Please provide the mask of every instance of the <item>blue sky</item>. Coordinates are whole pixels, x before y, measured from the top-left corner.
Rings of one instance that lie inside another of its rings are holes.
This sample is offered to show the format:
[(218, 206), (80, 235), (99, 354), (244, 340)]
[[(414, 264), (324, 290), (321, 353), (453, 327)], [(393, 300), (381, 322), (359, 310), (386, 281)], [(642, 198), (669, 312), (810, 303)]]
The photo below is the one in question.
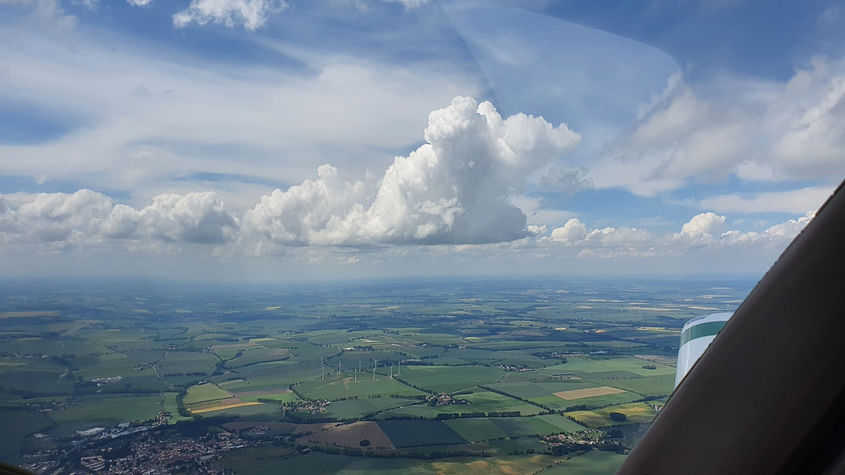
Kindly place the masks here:
[(629, 273), (760, 273), (766, 269), (845, 175), (845, 6), (838, 2), (683, 1), (617, 2), (516, 2), (408, 0), (188, 0), (182, 1), (5, 0), (0, 2), (0, 256), (4, 275), (85, 274), (214, 275), (276, 280), (328, 277), (459, 274)]

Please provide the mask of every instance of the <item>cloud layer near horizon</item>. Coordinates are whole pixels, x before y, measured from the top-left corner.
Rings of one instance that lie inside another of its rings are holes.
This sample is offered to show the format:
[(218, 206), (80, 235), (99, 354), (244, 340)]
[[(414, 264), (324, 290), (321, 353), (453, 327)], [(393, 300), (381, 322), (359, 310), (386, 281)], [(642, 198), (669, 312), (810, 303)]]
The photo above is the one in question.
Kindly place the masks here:
[(510, 196), (521, 192), (527, 175), (570, 151), (580, 138), (564, 124), (554, 126), (542, 118), (519, 113), (503, 119), (490, 102), (478, 103), (470, 97), (455, 97), (449, 106), (431, 112), (424, 136), (426, 142), (408, 155), (396, 157), (380, 179), (369, 177), (355, 181), (343, 181), (337, 168), (324, 164), (317, 169), (317, 179), (309, 179), (286, 190), (276, 189), (239, 217), (225, 208), (217, 193), (193, 192), (182, 195), (164, 194), (153, 197), (151, 205), (139, 209), (113, 202), (108, 196), (85, 189), (74, 193), (10, 194), (0, 196), (0, 234), (4, 243), (48, 243), (51, 248), (103, 242), (107, 240), (136, 241), (140, 244), (161, 243), (216, 244), (237, 242), (249, 254), (260, 254), (276, 246), (407, 244), (470, 244), (509, 241), (528, 236), (525, 214), (509, 201)]
[(580, 249), (576, 257), (649, 256), (696, 247), (715, 247), (754, 244), (783, 246), (809, 222), (811, 214), (772, 226), (759, 233), (726, 230), (726, 217), (711, 212), (699, 213), (682, 226), (678, 233), (660, 234), (632, 227), (609, 227), (590, 229), (576, 217), (547, 233), (546, 226), (527, 225), (525, 214), (511, 200), (522, 192), (529, 174), (558, 159), (575, 147), (581, 137), (563, 124), (555, 126), (542, 118), (519, 113), (503, 119), (492, 104), (459, 95), (448, 106), (431, 112), (424, 134), (425, 143), (406, 156), (397, 156), (381, 177), (346, 182), (334, 165), (320, 165), (315, 178), (261, 197), (259, 202), (241, 214), (226, 208), (220, 196), (210, 191), (156, 195), (150, 204), (139, 208), (117, 203), (104, 194), (85, 189), (72, 193), (0, 194), (0, 252), (27, 250), (39, 252), (81, 247), (123, 248), (143, 252), (178, 252), (182, 246), (211, 247), (214, 254), (260, 255), (278, 253), (291, 246), (454, 245), (476, 245), (517, 242), (521, 245), (552, 246)]
[[(771, 226), (760, 232), (727, 229), (725, 216), (707, 212), (695, 215), (676, 232), (662, 234), (639, 228), (623, 226), (589, 229), (586, 223), (575, 217), (548, 232), (545, 226), (524, 226), (518, 235), (498, 240), (481, 239), (467, 246), (466, 241), (441, 239), (426, 242), (408, 234), (405, 240), (385, 239), (390, 233), (364, 240), (363, 235), (343, 234), (350, 227), (343, 227), (330, 231), (324, 226), (312, 231), (321, 237), (312, 243), (286, 239), (280, 243), (265, 239), (270, 231), (249, 222), (255, 219), (251, 210), (242, 218), (229, 211), (215, 192), (194, 192), (183, 195), (165, 194), (156, 196), (148, 206), (137, 208), (117, 203), (100, 193), (85, 189), (72, 193), (0, 194), (0, 254), (27, 252), (46, 253), (82, 248), (109, 251), (122, 249), (138, 253), (177, 253), (188, 247), (203, 249), (210, 255), (262, 255), (282, 253), (285, 246), (350, 247), (364, 248), (378, 244), (438, 244), (454, 251), (464, 251), (488, 244), (522, 249), (531, 247), (573, 249), (577, 258), (600, 258), (670, 256), (695, 248), (731, 248), (751, 245), (775, 251), (788, 244), (812, 219), (813, 212)], [(313, 205), (325, 197), (313, 191), (323, 186), (313, 183), (294, 186), (287, 192), (315, 199), (284, 201), (298, 205), (294, 209)], [(308, 226), (318, 222), (340, 224), (342, 219), (315, 220), (307, 215), (321, 212), (312, 208), (311, 213), (297, 214), (289, 218), (306, 237)], [(337, 183), (333, 168), (322, 167), (320, 180)], [(411, 215), (400, 229), (411, 229), (419, 217)], [(336, 197), (347, 198), (362, 190), (345, 189)], [(346, 185), (354, 189), (363, 183)], [(261, 201), (274, 200), (271, 194)]]

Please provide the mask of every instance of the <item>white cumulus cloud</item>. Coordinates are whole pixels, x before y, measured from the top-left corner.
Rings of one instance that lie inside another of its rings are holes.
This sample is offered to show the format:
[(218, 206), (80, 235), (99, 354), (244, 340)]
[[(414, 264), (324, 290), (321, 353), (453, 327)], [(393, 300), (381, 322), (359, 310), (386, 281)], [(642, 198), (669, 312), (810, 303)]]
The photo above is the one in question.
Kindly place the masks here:
[(118, 205), (113, 208), (103, 225), (105, 235), (116, 238), (138, 238), (171, 242), (182, 242), (204, 244), (221, 244), (230, 240), (236, 236), (238, 229), (238, 222), (225, 208), (223, 203), (214, 192), (193, 192), (186, 195), (165, 194), (154, 197), (152, 204), (139, 210), (125, 205)]
[(81, 190), (71, 194), (59, 193), (47, 193), (33, 194), (21, 193), (0, 195), (0, 239), (5, 243), (16, 243), (37, 246), (44, 243), (49, 248), (61, 248), (82, 244), (96, 239), (100, 225), (113, 207), (111, 199), (104, 195), (90, 190)]
[(527, 236), (525, 214), (508, 200), (523, 187), (526, 175), (573, 149), (580, 137), (562, 124), (555, 127), (540, 117), (518, 114), (503, 119), (490, 102), (478, 103), (470, 97), (456, 97), (449, 106), (432, 112), (424, 135), (427, 142), (406, 156), (396, 157), (378, 184), (343, 181), (335, 168), (327, 165), (319, 167), (317, 180), (308, 180), (285, 191), (277, 190), (263, 198), (244, 218), (245, 229), (258, 237), (280, 244), (308, 244), (337, 245), (391, 243), (474, 243), (507, 241)]
[(696, 215), (689, 221), (683, 225), (679, 235), (695, 239), (706, 237), (711, 237), (715, 234), (720, 233), (724, 226), (726, 220), (725, 216), (718, 215), (712, 212), (707, 212)]
[(22, 247), (38, 251), (82, 246), (107, 247), (113, 244), (127, 243), (134, 247), (149, 247), (159, 243), (220, 244), (234, 240), (238, 232), (238, 220), (227, 211), (218, 196), (212, 192), (195, 192), (184, 195), (168, 194), (156, 196), (151, 204), (139, 210), (124, 204), (116, 204), (107, 195), (84, 189), (73, 193), (20, 193), (0, 195), (0, 243), (4, 244), (4, 251)]
[(587, 230), (586, 225), (576, 218), (571, 218), (566, 222), (564, 226), (553, 229), (550, 236), (551, 240), (568, 244), (574, 244), (582, 242), (587, 237)]
[(287, 8), (287, 3), (283, 0), (192, 0), (187, 8), (173, 15), (173, 23), (175, 27), (181, 28), (193, 23), (200, 25), (205, 25), (209, 23), (215, 23), (222, 24), (230, 28), (241, 25), (248, 30), (253, 31), (262, 27), (271, 15)]
[(731, 230), (726, 230), (726, 217), (712, 212), (705, 212), (692, 217), (689, 221), (683, 224), (680, 231), (659, 235), (643, 229), (623, 226), (589, 229), (586, 224), (575, 218), (569, 220), (563, 226), (553, 229), (548, 237), (540, 237), (537, 241), (539, 245), (563, 246), (576, 249), (578, 258), (650, 257), (661, 256), (680, 256), (697, 249), (708, 249), (712, 252), (745, 246), (754, 246), (762, 252), (777, 251), (790, 242), (812, 219), (813, 213), (770, 226), (762, 232)]

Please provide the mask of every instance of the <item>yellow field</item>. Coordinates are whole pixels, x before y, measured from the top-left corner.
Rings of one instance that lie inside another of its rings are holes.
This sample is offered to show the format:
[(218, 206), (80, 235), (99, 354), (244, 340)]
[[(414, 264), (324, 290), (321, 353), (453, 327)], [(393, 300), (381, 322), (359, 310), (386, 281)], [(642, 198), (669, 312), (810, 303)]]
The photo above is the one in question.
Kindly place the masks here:
[(216, 405), (199, 409), (188, 409), (193, 414), (200, 414), (210, 412), (247, 406), (259, 405), (262, 403), (256, 402), (245, 402), (238, 400), (233, 401), (227, 401), (218, 405)]
[(512, 475), (535, 474), (559, 461), (559, 459), (544, 455), (535, 455), (527, 457), (490, 457), (483, 460), (475, 460), (467, 462), (443, 461), (432, 462), (431, 465), (438, 474), (493, 474)]
[(589, 388), (564, 391), (553, 393), (556, 397), (566, 400), (574, 400), (591, 397), (621, 393), (626, 392), (623, 390), (606, 386), (601, 387)]
[[(613, 425), (623, 423), (648, 423), (655, 417), (655, 411), (648, 404), (640, 402), (605, 407), (604, 408), (587, 411), (576, 411), (567, 413), (566, 416), (582, 424), (592, 428)], [(609, 418), (609, 412), (616, 412), (624, 414), (627, 417), (626, 421), (617, 422)]]

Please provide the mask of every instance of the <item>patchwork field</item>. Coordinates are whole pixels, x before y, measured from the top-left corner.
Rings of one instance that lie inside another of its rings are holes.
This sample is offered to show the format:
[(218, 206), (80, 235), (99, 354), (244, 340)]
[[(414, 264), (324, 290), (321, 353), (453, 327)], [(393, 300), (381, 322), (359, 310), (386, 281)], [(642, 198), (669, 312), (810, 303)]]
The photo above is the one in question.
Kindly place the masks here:
[(606, 358), (602, 359), (579, 357), (569, 357), (566, 363), (546, 367), (539, 370), (540, 373), (553, 375), (558, 374), (574, 374), (583, 376), (588, 375), (599, 377), (614, 373), (631, 377), (639, 376), (644, 377), (653, 376), (674, 375), (675, 369), (674, 367), (654, 362), (645, 361), (639, 358)]
[(327, 409), (327, 416), (342, 420), (358, 418), (379, 412), (388, 410), (402, 406), (415, 405), (419, 405), (421, 400), (411, 399), (381, 397), (379, 398), (374, 398), (354, 399), (335, 401), (330, 404)]
[(594, 383), (604, 383), (611, 386), (623, 389), (640, 394), (644, 396), (661, 396), (671, 394), (674, 388), (674, 373), (661, 376), (626, 378), (590, 378)]
[(288, 350), (283, 348), (269, 348), (258, 347), (246, 349), (239, 353), (241, 355), (227, 361), (227, 365), (234, 368), (260, 363), (281, 360), (285, 359), (289, 357)]
[(342, 473), (363, 475), (374, 473), (389, 475), (424, 474), (453, 475), (484, 475), (488, 474), (501, 475), (523, 475), (535, 474), (557, 462), (558, 458), (545, 455), (517, 456), (499, 456), (482, 458), (456, 457), (430, 461), (406, 458), (389, 458), (359, 457), (313, 453), (303, 456), (292, 457), (273, 454), (279, 450), (275, 448), (249, 452), (243, 456), (239, 456), (239, 451), (233, 451), (224, 458), (222, 466), (237, 473), (267, 475), (282, 473), (307, 473), (311, 475), (318, 475)]
[[(657, 413), (646, 403), (638, 403), (624, 404), (586, 411), (575, 411), (566, 413), (567, 416), (588, 427), (601, 427), (619, 424), (642, 423), (647, 423), (651, 421)], [(624, 414), (625, 420), (615, 420), (611, 418), (611, 413), (615, 413)]]
[(158, 394), (153, 396), (136, 396), (96, 397), (80, 399), (76, 401), (69, 407), (52, 412), (49, 417), (58, 423), (68, 423), (85, 422), (89, 425), (104, 424), (112, 425), (122, 422), (144, 421), (154, 419), (161, 408), (161, 398)]
[(68, 377), (65, 369), (54, 365), (31, 361), (15, 362), (0, 360), (4, 362), (4, 366), (0, 366), (0, 385), (6, 391), (0, 392), (0, 399), (13, 398), (18, 399), (14, 395), (46, 394), (68, 394), (73, 393), (74, 381)]
[(401, 448), (434, 445), (460, 444), (466, 442), (460, 435), (440, 421), (422, 420), (384, 420), (376, 422), (396, 448)]
[(189, 387), (183, 401), (187, 405), (193, 405), (199, 403), (221, 399), (232, 398), (233, 394), (222, 389), (216, 385), (211, 383), (206, 383)]
[(226, 376), (219, 379), (213, 377), (208, 379), (216, 382), (222, 387), (229, 391), (235, 392), (252, 391), (283, 391), (288, 389), (291, 384), (319, 379), (319, 366), (315, 377), (313, 370), (309, 373), (304, 371), (288, 371), (297, 367), (294, 363), (286, 361), (270, 362), (239, 368), (238, 372), (239, 378), (230, 381), (231, 376)]
[(553, 395), (560, 398), (568, 401), (609, 395), (613, 394), (624, 393), (624, 391), (616, 388), (605, 386), (597, 387), (562, 391), (553, 393)]
[(469, 418), (465, 419), (454, 419), (443, 421), (446, 425), (467, 441), (474, 442), (478, 442), (505, 437), (508, 435), (487, 418)]
[(473, 388), (480, 384), (486, 384), (498, 381), (506, 373), (498, 368), (481, 366), (407, 366), (402, 369), (401, 379), (417, 387), (421, 387), (433, 392), (444, 392), (449, 393), (461, 390)]
[(515, 411), (525, 416), (538, 414), (544, 410), (536, 405), (531, 404), (500, 394), (489, 391), (482, 390), (467, 394), (460, 394), (453, 397), (459, 401), (466, 401), (468, 404), (456, 404), (444, 406), (439, 406), (434, 408), (437, 413), (447, 413), (480, 412), (488, 413), (493, 412), (511, 412)]
[[(728, 310), (743, 298), (740, 290), (715, 290), (724, 284), (693, 282), (605, 284), (594, 281), (458, 282), (436, 280), (417, 283), (395, 282), (316, 286), (305, 285), (222, 288), (163, 286), (151, 292), (144, 286), (111, 287), (97, 291), (0, 286), (0, 312), (58, 312), (59, 317), (6, 317), (0, 330), (0, 407), (9, 408), (0, 418), (28, 426), (10, 429), (0, 436), (0, 454), (27, 454), (27, 460), (58, 460), (55, 470), (32, 467), (34, 472), (78, 470), (78, 456), (98, 454), (101, 448), (119, 450), (150, 439), (164, 445), (193, 438), (200, 445), (226, 429), (247, 449), (216, 453), (209, 468), (245, 473), (489, 473), (609, 473), (624, 456), (566, 444), (563, 456), (551, 456), (552, 446), (541, 439), (544, 435), (585, 432), (577, 436), (611, 451), (629, 450), (636, 444), (665, 397), (671, 393), (679, 330), (694, 307)], [(120, 421), (149, 425), (160, 409), (171, 415), (170, 426), (114, 439), (90, 439), (75, 433), (96, 426), (111, 432)], [(352, 452), (387, 450), (397, 458), (349, 457), (329, 453), (342, 450)], [(37, 428), (47, 436), (33, 437), (29, 428)], [(379, 360), (375, 381), (371, 368)], [(429, 398), (444, 392), (451, 398)], [(315, 450), (307, 454), (300, 442)]]
[(538, 475), (570, 475), (574, 474), (585, 475), (605, 475), (615, 473), (625, 460), (625, 455), (609, 452), (594, 450), (578, 456), (564, 460), (549, 467), (539, 472)]
[(199, 405), (189, 408), (190, 414), (203, 414), (249, 406), (259, 406), (262, 404), (258, 402), (247, 402), (236, 398), (216, 401), (208, 404)]
[(255, 402), (259, 400), (268, 400), (277, 401), (280, 403), (292, 402), (298, 400), (298, 397), (291, 390), (285, 389), (287, 390), (275, 391), (245, 391), (234, 393), (234, 396), (244, 401), (250, 401)]
[(177, 398), (178, 393), (172, 392), (166, 392), (162, 394), (164, 398), (162, 405), (162, 410), (170, 414), (171, 418), (169, 422), (170, 424), (174, 424), (184, 420), (189, 420), (192, 418), (183, 416), (179, 414)]
[[(597, 407), (630, 402), (642, 398), (639, 394), (586, 382), (518, 382), (516, 383), (502, 383), (490, 385), (491, 389), (519, 398), (524, 399), (554, 410), (565, 410), (570, 407), (580, 406)], [(564, 395), (573, 399), (564, 398), (559, 395)]]
[(562, 416), (554, 414), (531, 417), (499, 418), (472, 418), (447, 420), (443, 422), (466, 440), (476, 442), (507, 437), (515, 438), (520, 437), (540, 436), (552, 434), (577, 432), (584, 429), (584, 427)]
[(210, 374), (219, 360), (213, 354), (194, 352), (168, 352), (164, 358), (159, 362), (159, 371), (162, 375), (199, 374)]
[(338, 378), (324, 382), (309, 382), (298, 385), (293, 389), (305, 398), (310, 399), (323, 399), (334, 400), (353, 397), (363, 398), (373, 396), (389, 397), (394, 396), (403, 396), (424, 395), (425, 393), (388, 377), (378, 374), (376, 380), (362, 376), (356, 383), (352, 377)]
[(377, 423), (368, 421), (362, 421), (329, 429), (318, 433), (303, 437), (304, 440), (312, 443), (325, 444), (339, 447), (358, 448), (389, 450), (395, 448), (391, 441)]
[(584, 427), (562, 416), (555, 414), (551, 414), (522, 418), (489, 418), (490, 421), (509, 437), (541, 436), (545, 435), (570, 432), (576, 432), (584, 429)]
[(251, 403), (244, 404), (239, 404), (224, 408), (219, 408), (213, 411), (210, 411), (200, 415), (207, 418), (214, 417), (229, 418), (234, 417), (252, 420), (274, 420), (281, 415), (281, 410), (279, 406), (275, 404), (255, 403)]

